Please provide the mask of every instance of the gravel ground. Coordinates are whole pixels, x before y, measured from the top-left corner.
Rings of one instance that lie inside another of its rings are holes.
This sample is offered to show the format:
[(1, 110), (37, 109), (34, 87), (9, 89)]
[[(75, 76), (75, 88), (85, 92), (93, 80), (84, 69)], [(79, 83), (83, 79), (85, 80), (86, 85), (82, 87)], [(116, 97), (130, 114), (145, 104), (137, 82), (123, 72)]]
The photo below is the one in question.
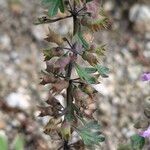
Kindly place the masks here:
[[(37, 105), (42, 105), (47, 92), (47, 88), (39, 85), (40, 71), (46, 65), (42, 62), (43, 58), (41, 51), (41, 48), (46, 47), (46, 43), (43, 40), (47, 32), (48, 25), (36, 26), (33, 25), (33, 21), (42, 14), (43, 10), (37, 0), (0, 0), (0, 28), (0, 93), (0, 133), (4, 134), (7, 136), (10, 143), (18, 133), (22, 133), (26, 140), (26, 150), (49, 150), (55, 150), (56, 142), (48, 142), (52, 140), (42, 133), (42, 126), (46, 123), (47, 118), (42, 119), (37, 117), (38, 112)], [(103, 96), (99, 97), (98, 104), (99, 104), (98, 119), (102, 122), (104, 133), (106, 134), (107, 140), (104, 146), (103, 150), (116, 150), (119, 143), (124, 143), (132, 135), (138, 131), (133, 126), (136, 119), (141, 115), (143, 102), (146, 97), (150, 95), (150, 83), (142, 82), (140, 78), (141, 74), (150, 70), (150, 5), (148, 1), (141, 1), (128, 5), (127, 1), (122, 4), (112, 1), (104, 1), (104, 7), (112, 20), (112, 28), (107, 31), (102, 31), (95, 34), (97, 38), (97, 42), (107, 44), (107, 51), (106, 56), (103, 61), (110, 69), (110, 78), (102, 80), (102, 84), (95, 87)], [(67, 29), (66, 26), (66, 21), (52, 26), (58, 31), (65, 35), (71, 28), (71, 20), (68, 20)], [(145, 150), (149, 149), (145, 147)]]

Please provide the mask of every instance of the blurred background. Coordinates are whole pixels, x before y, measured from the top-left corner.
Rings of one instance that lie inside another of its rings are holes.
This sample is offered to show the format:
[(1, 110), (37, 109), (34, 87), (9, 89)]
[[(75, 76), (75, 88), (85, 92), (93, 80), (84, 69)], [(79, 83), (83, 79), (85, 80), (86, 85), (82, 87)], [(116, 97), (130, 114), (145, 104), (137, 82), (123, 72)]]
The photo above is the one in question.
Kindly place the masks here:
[[(0, 0), (0, 83), (0, 142), (7, 142), (10, 150), (15, 149), (16, 143), (23, 145), (26, 150), (56, 150), (57, 141), (51, 141), (50, 137), (44, 134), (42, 129), (48, 118), (41, 118), (37, 117), (39, 112), (37, 106), (42, 105), (47, 95), (48, 90), (46, 87), (39, 85), (40, 79), (40, 71), (45, 68), (45, 63), (43, 63), (43, 57), (41, 49), (47, 46), (43, 39), (48, 32), (48, 25), (41, 25), (37, 26), (33, 25), (34, 20), (43, 14), (43, 9), (40, 4), (40, 0)], [(107, 49), (106, 56), (103, 61), (106, 66), (110, 68), (110, 74), (109, 78), (102, 80), (100, 85), (96, 86), (96, 89), (103, 95), (98, 99), (99, 107), (99, 113), (98, 118), (103, 126), (103, 130), (106, 135), (107, 139), (103, 149), (106, 150), (116, 150), (119, 143), (126, 143), (130, 136), (137, 132), (133, 126), (135, 121), (142, 113), (142, 105), (145, 98), (150, 95), (150, 83), (141, 81), (141, 74), (144, 72), (150, 71), (150, 0), (128, 0), (124, 1), (120, 0), (103, 0), (102, 3), (103, 7), (111, 19), (112, 25), (111, 29), (101, 31), (95, 34), (96, 39), (99, 44), (107, 44)], [(72, 28), (72, 20), (68, 19), (66, 24), (66, 20), (58, 23), (52, 24), (52, 28), (64, 35), (66, 35)], [(1, 146), (0, 150), (5, 150)], [(145, 147), (145, 150), (149, 149)]]

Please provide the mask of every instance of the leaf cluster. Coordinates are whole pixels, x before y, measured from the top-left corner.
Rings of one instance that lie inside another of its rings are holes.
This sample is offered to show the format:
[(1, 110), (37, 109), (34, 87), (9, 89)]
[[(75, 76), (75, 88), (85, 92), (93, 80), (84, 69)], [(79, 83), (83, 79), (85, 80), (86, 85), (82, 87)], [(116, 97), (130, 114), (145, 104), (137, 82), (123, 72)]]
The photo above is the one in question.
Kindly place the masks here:
[[(109, 23), (108, 19), (105, 14), (101, 10), (99, 4), (94, 0), (72, 0), (74, 1), (66, 0), (42, 0), (42, 4), (48, 9), (45, 16), (38, 18), (36, 24), (52, 23), (61, 20), (72, 17), (74, 21), (74, 32), (70, 38), (60, 35), (55, 31), (49, 28), (49, 32), (44, 40), (48, 42), (50, 46), (43, 50), (44, 58), (45, 63), (46, 61), (46, 69), (42, 71), (42, 75), (40, 84), (44, 85), (48, 85), (50, 89), (46, 102), (46, 106), (39, 106), (40, 112), (39, 116), (42, 117), (46, 116), (50, 116), (49, 121), (44, 128), (44, 132), (49, 135), (53, 137), (58, 137), (55, 139), (62, 139), (65, 144), (71, 139), (73, 131), (77, 132), (83, 141), (83, 148), (85, 144), (89, 146), (97, 145), (105, 139), (100, 131), (100, 127), (98, 123), (93, 116), (93, 115), (96, 110), (96, 104), (95, 100), (97, 95), (97, 91), (90, 84), (96, 84), (100, 83), (98, 78), (107, 78), (109, 73), (109, 69), (98, 62), (100, 57), (104, 56), (105, 52), (105, 44), (98, 45), (88, 38), (92, 37), (92, 33), (100, 30), (107, 27)], [(88, 66), (84, 67), (81, 66), (78, 60), (79, 55), (83, 60), (84, 62), (88, 64)], [(57, 96), (62, 95), (66, 103), (66, 106), (63, 106)], [(72, 78), (72, 71), (75, 67), (76, 78)], [(58, 17), (62, 12), (64, 17)], [(74, 146), (77, 146), (77, 143), (74, 143)], [(96, 6), (95, 8), (92, 6)], [(87, 35), (88, 32), (89, 37)]]
[(89, 122), (85, 122), (84, 126), (83, 126), (78, 129), (77, 130), (77, 131), (83, 140), (85, 144), (86, 145), (90, 146), (95, 144), (98, 145), (99, 143), (104, 141), (106, 139), (100, 134), (102, 133), (98, 130), (100, 130), (100, 125), (96, 122), (98, 121), (91, 121)]

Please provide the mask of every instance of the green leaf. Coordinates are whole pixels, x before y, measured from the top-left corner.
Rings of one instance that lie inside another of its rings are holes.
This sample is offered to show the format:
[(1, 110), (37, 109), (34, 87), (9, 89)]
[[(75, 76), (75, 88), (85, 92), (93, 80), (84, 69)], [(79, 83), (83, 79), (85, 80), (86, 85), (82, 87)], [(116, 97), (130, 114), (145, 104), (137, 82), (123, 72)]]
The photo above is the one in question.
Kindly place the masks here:
[(81, 79), (86, 81), (87, 83), (91, 84), (95, 84), (96, 82), (96, 78), (93, 77), (88, 74), (87, 69), (85, 71), (85, 68), (83, 68), (76, 64), (76, 66), (75, 67), (78, 74)]
[(109, 69), (109, 68), (99, 65), (96, 65), (95, 67), (99, 73), (102, 77), (107, 78), (108, 77)]
[(132, 136), (131, 139), (131, 146), (133, 150), (142, 150), (143, 146), (144, 148), (145, 141), (144, 137), (139, 136), (141, 135), (136, 134)]
[(85, 70), (88, 74), (94, 73), (98, 70), (95, 68), (91, 67), (88, 67), (84, 68)]
[(59, 8), (61, 12), (64, 13), (64, 5), (63, 0), (43, 0), (42, 3), (43, 4), (49, 6), (48, 14), (51, 16), (55, 16), (58, 12), (58, 10)]
[(56, 2), (51, 3), (50, 7), (48, 11), (48, 14), (51, 16), (55, 16), (58, 12), (59, 5), (58, 0), (56, 0)]
[(64, 10), (64, 5), (63, 0), (60, 0), (59, 8), (62, 13), (64, 13), (65, 9)]
[(78, 129), (77, 130), (78, 133), (82, 139), (85, 145), (91, 146), (94, 145), (98, 145), (99, 143), (104, 141), (105, 139), (103, 135), (102, 137), (100, 130), (100, 126), (97, 121), (89, 121), (91, 122), (86, 122), (83, 127), (82, 127)]
[(53, 56), (51, 50), (52, 49), (44, 49), (43, 52), (45, 59), (44, 57), (44, 61), (46, 61), (50, 60)]
[(82, 44), (85, 49), (88, 49), (89, 48), (89, 44), (87, 42), (83, 37), (82, 32), (77, 32), (75, 36), (77, 38), (78, 42)]
[(0, 150), (8, 150), (8, 145), (7, 140), (5, 136), (0, 135)]
[(24, 150), (24, 139), (21, 135), (17, 135), (14, 140), (13, 143), (13, 149), (16, 150)]

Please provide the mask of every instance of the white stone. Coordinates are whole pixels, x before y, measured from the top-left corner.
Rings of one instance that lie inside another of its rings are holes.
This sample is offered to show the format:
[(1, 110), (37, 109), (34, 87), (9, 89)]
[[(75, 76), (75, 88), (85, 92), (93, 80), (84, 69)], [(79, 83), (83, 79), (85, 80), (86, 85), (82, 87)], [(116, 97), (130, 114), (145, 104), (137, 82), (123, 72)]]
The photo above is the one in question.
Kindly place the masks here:
[(132, 7), (131, 8), (129, 13), (129, 17), (130, 21), (134, 23), (134, 30), (139, 32), (140, 33), (144, 33), (144, 34), (148, 32), (150, 32), (150, 6), (146, 5), (143, 5), (137, 4)]
[(129, 17), (130, 21), (134, 22), (138, 21), (142, 21), (150, 19), (150, 6), (148, 6), (144, 5), (136, 4), (132, 7), (131, 8), (129, 13)]
[(13, 92), (15, 93), (10, 93), (6, 98), (6, 100), (7, 104), (11, 107), (17, 107), (21, 109), (28, 109), (30, 106), (29, 99), (28, 95), (26, 95), (22, 93), (16, 92), (17, 93)]
[(1, 49), (6, 48), (6, 49), (10, 49), (11, 41), (10, 37), (6, 34), (2, 35), (0, 37), (0, 45)]
[(114, 9), (114, 5), (112, 1), (108, 1), (104, 3), (104, 7), (103, 5), (105, 11), (112, 11)]
[(11, 76), (12, 75), (15, 73), (13, 68), (8, 67), (10, 68), (5, 68), (5, 72), (6, 74)]

